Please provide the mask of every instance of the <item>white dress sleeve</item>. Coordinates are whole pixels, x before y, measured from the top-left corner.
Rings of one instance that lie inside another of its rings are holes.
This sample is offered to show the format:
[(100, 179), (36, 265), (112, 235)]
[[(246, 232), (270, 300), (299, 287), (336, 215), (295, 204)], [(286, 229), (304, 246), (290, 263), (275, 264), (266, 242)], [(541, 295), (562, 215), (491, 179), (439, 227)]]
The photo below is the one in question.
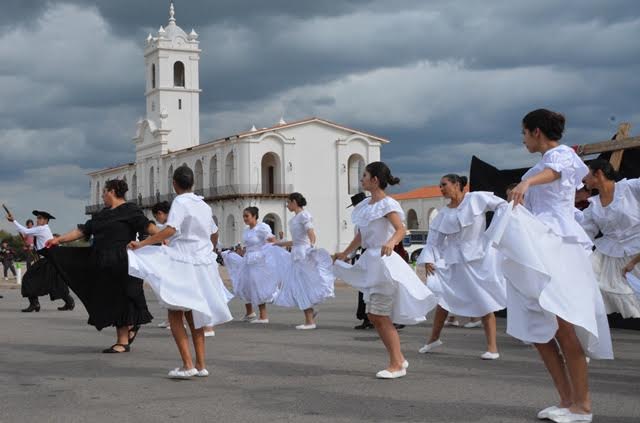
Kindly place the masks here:
[(308, 213), (306, 212), (302, 212), (300, 218), (302, 224), (305, 230), (306, 231), (307, 231), (314, 228), (313, 224), (313, 220), (312, 216)]
[(576, 219), (590, 238), (593, 241), (600, 231), (600, 229), (597, 224), (593, 219), (592, 210), (593, 205), (591, 205), (586, 209), (581, 212), (582, 213), (577, 214), (578, 219)]
[(256, 226), (255, 230), (261, 240), (264, 241), (274, 236), (270, 228), (266, 223), (262, 222)]
[(174, 200), (171, 206), (167, 220), (165, 226), (171, 227), (176, 230), (176, 234), (180, 234), (182, 225), (186, 216), (186, 210), (184, 205), (179, 201)]
[(445, 241), (446, 235), (436, 230), (432, 230), (430, 229), (428, 233), (427, 240), (423, 249), (417, 260), (417, 264), (422, 264), (426, 263), (435, 264), (440, 258), (439, 250), (443, 247)]
[(27, 228), (23, 226), (15, 220), (14, 219), (14, 224), (17, 228), (17, 229), (21, 234), (25, 235), (42, 236), (43, 234), (43, 228), (39, 226), (34, 226), (31, 228)]
[(577, 190), (583, 187), (582, 181), (589, 171), (588, 168), (575, 152), (568, 147), (562, 146), (559, 148), (553, 149), (543, 156), (542, 160), (542, 164), (545, 168), (549, 168), (561, 175), (561, 181), (562, 185), (573, 188)]

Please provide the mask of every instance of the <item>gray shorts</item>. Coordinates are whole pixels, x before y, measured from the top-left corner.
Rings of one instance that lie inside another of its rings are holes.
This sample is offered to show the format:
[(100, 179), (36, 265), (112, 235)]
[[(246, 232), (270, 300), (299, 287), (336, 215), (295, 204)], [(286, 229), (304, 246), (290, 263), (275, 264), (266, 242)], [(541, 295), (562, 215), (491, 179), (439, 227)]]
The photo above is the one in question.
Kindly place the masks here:
[(383, 316), (390, 316), (391, 314), (393, 303), (393, 296), (381, 294), (371, 293), (369, 300), (366, 304), (366, 312), (371, 314)]

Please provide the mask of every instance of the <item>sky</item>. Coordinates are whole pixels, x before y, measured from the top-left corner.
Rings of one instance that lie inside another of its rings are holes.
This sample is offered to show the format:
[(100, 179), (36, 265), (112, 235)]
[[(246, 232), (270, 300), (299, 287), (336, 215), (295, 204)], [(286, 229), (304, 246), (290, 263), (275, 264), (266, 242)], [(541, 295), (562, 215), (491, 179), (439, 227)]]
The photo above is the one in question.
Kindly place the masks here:
[[(521, 145), (520, 124), (523, 114), (543, 106), (566, 114), (567, 128), (563, 142), (570, 145), (608, 140), (622, 121), (632, 122), (634, 135), (640, 127), (640, 2), (633, 0), (521, 0), (325, 0), (321, 1), (271, 0), (175, 0), (177, 24), (188, 32), (193, 28), (200, 34), (201, 141), (276, 124), (282, 115), (288, 122), (313, 115), (390, 139), (381, 157), (402, 180), (400, 191), (437, 183), (441, 175), (452, 172), (467, 174), (472, 154), (503, 168), (525, 167), (537, 161)], [(58, 218), (52, 222), (53, 231), (66, 232), (85, 220), (84, 210), (89, 194), (89, 171), (134, 161), (133, 137), (137, 120), (145, 114), (143, 49), (146, 36), (168, 22), (168, 0), (4, 0), (0, 17), (0, 199), (21, 222), (28, 218), (32, 209), (46, 209)], [(0, 229), (11, 227), (2, 219)]]

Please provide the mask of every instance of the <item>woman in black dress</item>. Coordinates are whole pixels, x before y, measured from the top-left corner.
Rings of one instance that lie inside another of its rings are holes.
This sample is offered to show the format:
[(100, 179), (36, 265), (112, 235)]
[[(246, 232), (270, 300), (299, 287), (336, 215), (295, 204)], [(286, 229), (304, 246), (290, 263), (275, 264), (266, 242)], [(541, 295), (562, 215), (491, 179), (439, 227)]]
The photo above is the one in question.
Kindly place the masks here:
[[(55, 237), (47, 242), (47, 255), (85, 306), (89, 314), (88, 323), (99, 330), (111, 326), (117, 326), (117, 342), (102, 352), (107, 353), (115, 353), (128, 352), (141, 324), (149, 323), (153, 318), (147, 307), (143, 289), (143, 281), (128, 275), (128, 263), (126, 247), (129, 242), (136, 240), (138, 234), (154, 233), (158, 230), (144, 215), (137, 205), (125, 202), (125, 194), (128, 189), (126, 181), (120, 180), (110, 180), (105, 183), (102, 197), (106, 207), (83, 225), (59, 237)], [(50, 248), (64, 243), (88, 237), (93, 237), (91, 248), (78, 247)]]

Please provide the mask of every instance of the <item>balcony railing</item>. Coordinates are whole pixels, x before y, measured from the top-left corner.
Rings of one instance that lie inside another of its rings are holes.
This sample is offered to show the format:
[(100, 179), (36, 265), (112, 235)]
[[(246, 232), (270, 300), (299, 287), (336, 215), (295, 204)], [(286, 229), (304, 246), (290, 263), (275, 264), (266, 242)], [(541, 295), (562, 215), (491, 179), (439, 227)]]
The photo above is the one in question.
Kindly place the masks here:
[[(202, 196), (208, 201), (212, 201), (245, 197), (272, 198), (286, 198), (289, 194), (293, 192), (293, 185), (276, 185), (268, 187), (264, 187), (248, 184), (235, 184), (194, 190), (195, 194)], [(158, 202), (163, 201), (171, 202), (175, 197), (175, 193), (169, 194), (157, 194), (154, 196), (143, 197), (139, 196), (135, 199), (129, 199), (128, 202), (134, 203), (143, 208), (150, 208)], [(94, 204), (86, 206), (85, 214), (94, 214), (100, 211), (105, 205), (102, 204)]]

